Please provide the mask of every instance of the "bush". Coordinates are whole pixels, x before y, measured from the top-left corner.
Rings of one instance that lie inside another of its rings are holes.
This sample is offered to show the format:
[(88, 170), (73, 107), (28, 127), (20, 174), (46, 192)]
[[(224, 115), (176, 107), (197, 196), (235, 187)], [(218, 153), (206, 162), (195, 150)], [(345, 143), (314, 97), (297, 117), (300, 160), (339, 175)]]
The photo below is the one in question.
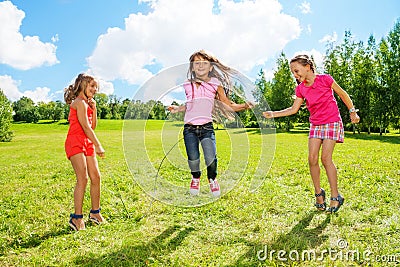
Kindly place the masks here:
[(12, 109), (10, 101), (7, 98), (4, 94), (2, 90), (0, 88), (0, 142), (7, 142), (11, 141), (13, 136), (13, 132), (10, 130), (12, 119)]

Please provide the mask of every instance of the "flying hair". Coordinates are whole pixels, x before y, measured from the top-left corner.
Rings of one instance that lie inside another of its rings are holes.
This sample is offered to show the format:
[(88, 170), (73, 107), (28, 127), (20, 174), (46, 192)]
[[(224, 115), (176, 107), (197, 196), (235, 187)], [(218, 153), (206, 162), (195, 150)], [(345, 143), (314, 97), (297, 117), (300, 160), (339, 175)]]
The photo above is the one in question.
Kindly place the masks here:
[(223, 87), (226, 95), (228, 96), (230, 95), (232, 86), (231, 81), (231, 77), (237, 76), (238, 72), (222, 63), (214, 56), (211, 53), (204, 50), (199, 50), (192, 54), (189, 59), (190, 65), (187, 76), (190, 82), (194, 82), (199, 81), (195, 74), (193, 70), (193, 63), (195, 58), (198, 57), (210, 62), (213, 67), (209, 73), (209, 77), (214, 77), (218, 79)]
[[(195, 73), (193, 70), (193, 63), (196, 57), (203, 59), (211, 63), (212, 69), (207, 76), (216, 78), (220, 81), (223, 88), (227, 97), (229, 98), (231, 94), (233, 86), (231, 80), (231, 79), (235, 77), (239, 77), (239, 72), (227, 66), (219, 61), (215, 56), (208, 52), (202, 49), (193, 53), (189, 58), (190, 64), (189, 69), (187, 75), (188, 80), (191, 82), (192, 90), (193, 92), (194, 88), (193, 83), (200, 81), (200, 79), (196, 77)], [(219, 101), (215, 101), (214, 104), (213, 116), (215, 121), (222, 121), (222, 116), (230, 120), (234, 120), (235, 116), (235, 112), (231, 108)], [(215, 97), (218, 99), (218, 95)]]

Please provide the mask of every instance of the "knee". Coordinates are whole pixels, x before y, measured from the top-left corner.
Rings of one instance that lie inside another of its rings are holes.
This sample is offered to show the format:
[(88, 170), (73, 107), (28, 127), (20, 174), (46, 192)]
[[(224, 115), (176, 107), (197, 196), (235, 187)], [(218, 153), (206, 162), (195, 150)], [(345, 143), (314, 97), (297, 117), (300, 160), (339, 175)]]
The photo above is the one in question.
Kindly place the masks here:
[(308, 160), (309, 166), (314, 166), (318, 165), (318, 155), (314, 156), (315, 155), (309, 155)]
[(78, 187), (86, 187), (88, 181), (88, 177), (86, 176), (79, 176), (77, 177), (77, 181), (76, 183)]
[(90, 180), (91, 186), (95, 186), (100, 185), (101, 178), (100, 173), (97, 173), (89, 175), (90, 176)]
[(332, 157), (328, 155), (328, 156), (326, 155), (322, 155), (321, 157), (321, 161), (324, 166), (329, 166), (333, 164)]

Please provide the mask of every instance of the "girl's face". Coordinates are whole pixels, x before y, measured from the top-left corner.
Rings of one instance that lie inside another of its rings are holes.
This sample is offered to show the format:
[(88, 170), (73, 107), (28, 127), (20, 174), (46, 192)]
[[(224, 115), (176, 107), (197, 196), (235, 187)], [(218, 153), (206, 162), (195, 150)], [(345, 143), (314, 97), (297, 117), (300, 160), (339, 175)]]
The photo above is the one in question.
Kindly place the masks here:
[(304, 66), (301, 64), (295, 61), (291, 63), (290, 64), (290, 68), (296, 80), (300, 81), (298, 82), (303, 82), (307, 79), (309, 78), (310, 73), (313, 73), (309, 65)]
[(196, 72), (195, 73), (196, 78), (202, 79), (207, 78), (209, 73), (212, 69), (213, 68), (210, 62), (200, 56), (195, 56), (193, 61), (192, 64), (192, 71)]
[(91, 80), (88, 84), (86, 90), (86, 94), (89, 99), (94, 97), (95, 93), (96, 94), (98, 90), (97, 82), (95, 80)]

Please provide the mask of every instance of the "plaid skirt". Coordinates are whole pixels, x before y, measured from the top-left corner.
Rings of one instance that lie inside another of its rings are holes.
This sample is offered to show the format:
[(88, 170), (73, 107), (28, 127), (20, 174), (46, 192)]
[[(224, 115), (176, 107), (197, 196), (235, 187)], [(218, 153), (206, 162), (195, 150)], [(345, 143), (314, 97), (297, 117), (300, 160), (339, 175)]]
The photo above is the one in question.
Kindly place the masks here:
[(310, 125), (309, 138), (328, 139), (334, 140), (338, 143), (343, 143), (344, 141), (344, 129), (342, 121), (337, 121), (339, 122), (335, 122), (321, 125), (314, 125), (312, 124)]

